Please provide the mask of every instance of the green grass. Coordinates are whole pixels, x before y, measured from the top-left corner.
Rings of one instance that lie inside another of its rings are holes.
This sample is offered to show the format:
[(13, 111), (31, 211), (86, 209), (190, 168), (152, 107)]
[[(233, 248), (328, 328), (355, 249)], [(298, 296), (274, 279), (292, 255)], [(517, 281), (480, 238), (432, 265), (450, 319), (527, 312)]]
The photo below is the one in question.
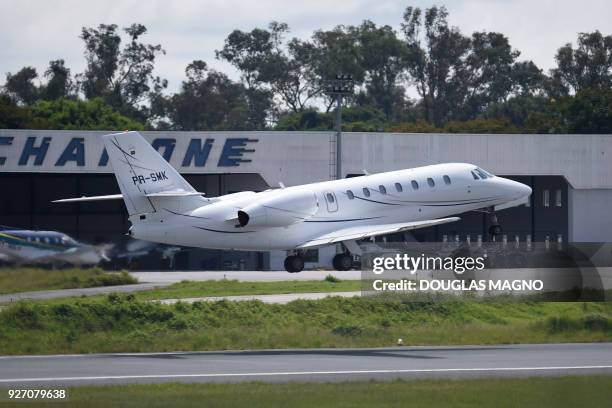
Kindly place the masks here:
[[(56, 404), (61, 407), (101, 407), (118, 406), (139, 408), (207, 406), (205, 407), (335, 407), (421, 407), (425, 408), (448, 407), (550, 407), (555, 408), (572, 407), (608, 407), (612, 398), (612, 376), (555, 377), (539, 377), (520, 379), (423, 380), (412, 381), (400, 380), (381, 382), (301, 383), (297, 382), (274, 384), (257, 382), (234, 384), (180, 384), (176, 383), (144, 385), (89, 386), (68, 389), (69, 401)], [(28, 406), (26, 402), (19, 406)]]
[(99, 268), (83, 269), (71, 268), (73, 269), (60, 269), (56, 270), (36, 268), (0, 268), (0, 294), (44, 290), (80, 288), (129, 284), (137, 283), (137, 279), (128, 274), (126, 271), (118, 272), (107, 272)]
[(258, 282), (241, 282), (234, 280), (201, 281), (200, 282), (186, 281), (180, 282), (167, 287), (135, 293), (137, 299), (144, 300), (203, 297), (216, 296), (251, 295), (320, 292), (361, 291), (360, 281), (356, 280), (331, 281), (327, 280)]
[(561, 302), (519, 303), (465, 300), (458, 299), (435, 302), (408, 302), (370, 298), (328, 298), (316, 301), (298, 300), (285, 305), (267, 304), (257, 301), (233, 302), (229, 301), (184, 303), (169, 305), (140, 301), (133, 295), (113, 295), (101, 299), (79, 298), (61, 302), (37, 302), (23, 301), (8, 306), (0, 312), (0, 354), (32, 354), (149, 351), (340, 347), (361, 347), (392, 346), (400, 338), (408, 345), (499, 344), (565, 342), (596, 342), (612, 340), (612, 303), (579, 303)]

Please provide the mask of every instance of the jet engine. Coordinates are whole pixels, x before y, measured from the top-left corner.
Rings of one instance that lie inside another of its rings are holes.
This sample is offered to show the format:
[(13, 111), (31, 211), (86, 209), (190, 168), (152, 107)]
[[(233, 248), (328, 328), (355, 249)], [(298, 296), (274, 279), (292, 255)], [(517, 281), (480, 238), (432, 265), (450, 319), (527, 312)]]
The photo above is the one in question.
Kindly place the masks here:
[(284, 192), (278, 195), (263, 199), (247, 206), (238, 211), (238, 222), (240, 226), (261, 227), (283, 227), (302, 222), (315, 214), (319, 206), (315, 193), (311, 191), (298, 190), (293, 192)]

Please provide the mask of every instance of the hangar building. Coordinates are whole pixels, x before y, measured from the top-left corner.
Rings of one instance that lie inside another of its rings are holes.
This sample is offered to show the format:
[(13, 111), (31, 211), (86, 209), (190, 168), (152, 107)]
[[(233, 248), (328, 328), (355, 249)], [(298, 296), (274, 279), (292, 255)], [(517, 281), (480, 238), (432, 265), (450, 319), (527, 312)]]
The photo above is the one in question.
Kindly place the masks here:
[[(475, 164), (497, 175), (511, 178), (531, 186), (533, 190), (531, 204), (498, 212), (498, 218), (509, 240), (581, 242), (612, 242), (612, 135), (469, 134), (343, 133), (341, 170), (345, 177), (407, 168), (445, 162), (466, 162)], [(123, 203), (119, 201), (71, 204), (51, 204), (52, 199), (119, 193), (100, 135), (113, 132), (93, 131), (0, 130), (0, 224), (31, 229), (61, 230), (79, 240), (91, 242), (123, 242), (129, 225)], [(246, 190), (260, 191), (283, 183), (287, 186), (331, 179), (335, 173), (335, 134), (331, 132), (142, 132), (157, 150), (198, 190), (212, 196)], [(177, 253), (173, 267), (177, 269), (281, 269), (285, 254), (191, 249)], [(463, 214), (460, 222), (415, 231), (407, 238), (419, 241), (440, 241), (446, 239), (487, 239), (489, 217), (481, 213)], [(330, 265), (334, 249), (321, 249), (307, 255), (307, 266)], [(141, 268), (158, 268), (159, 259), (152, 255), (142, 263)]]

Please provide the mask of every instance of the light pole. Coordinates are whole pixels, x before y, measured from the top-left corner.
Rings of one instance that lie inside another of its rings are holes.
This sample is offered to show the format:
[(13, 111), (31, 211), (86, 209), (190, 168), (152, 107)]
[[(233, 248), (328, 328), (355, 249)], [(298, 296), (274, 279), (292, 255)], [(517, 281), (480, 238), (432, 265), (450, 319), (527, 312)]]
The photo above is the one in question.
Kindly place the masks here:
[(342, 108), (342, 97), (353, 94), (354, 85), (353, 76), (350, 74), (337, 74), (334, 80), (327, 80), (325, 91), (329, 96), (336, 99), (335, 125), (336, 135), (336, 179), (342, 178), (341, 160), (342, 156), (341, 146), (342, 130), (342, 122), (341, 118)]

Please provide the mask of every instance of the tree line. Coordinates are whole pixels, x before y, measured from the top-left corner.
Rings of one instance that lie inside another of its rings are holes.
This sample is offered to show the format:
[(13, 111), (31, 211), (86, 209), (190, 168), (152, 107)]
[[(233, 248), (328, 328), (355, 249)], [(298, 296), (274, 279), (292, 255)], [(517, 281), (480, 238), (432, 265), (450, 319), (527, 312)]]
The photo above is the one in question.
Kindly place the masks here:
[(154, 74), (155, 62), (165, 52), (160, 44), (147, 44), (143, 39), (147, 31), (143, 24), (135, 24), (121, 29), (114, 24), (82, 29), (80, 37), (84, 45), (85, 71), (74, 75), (61, 59), (50, 61), (48, 69), (41, 75), (29, 65), (14, 73), (8, 73), (0, 92), (0, 128), (214, 130), (328, 130), (333, 128), (333, 99), (325, 93), (325, 83), (340, 73), (351, 74), (355, 83), (355, 93), (346, 99), (343, 113), (344, 129), (350, 131), (450, 132), (612, 133), (612, 36), (597, 31), (578, 34), (575, 45), (568, 43), (557, 49), (554, 67), (546, 73), (532, 61), (523, 59), (502, 33), (481, 31), (466, 35), (450, 23), (446, 7), (433, 6), (426, 9), (407, 7), (401, 19), (401, 31), (366, 20), (359, 25), (340, 25), (331, 30), (315, 30), (309, 39), (291, 38), (287, 23), (271, 22), (267, 28), (256, 28), (250, 31), (235, 30), (226, 37), (222, 48), (216, 51), (216, 58), (229, 63), (241, 74), (237, 82), (200, 60), (193, 60), (185, 69), (185, 78), (177, 92), (168, 92), (168, 81)]

